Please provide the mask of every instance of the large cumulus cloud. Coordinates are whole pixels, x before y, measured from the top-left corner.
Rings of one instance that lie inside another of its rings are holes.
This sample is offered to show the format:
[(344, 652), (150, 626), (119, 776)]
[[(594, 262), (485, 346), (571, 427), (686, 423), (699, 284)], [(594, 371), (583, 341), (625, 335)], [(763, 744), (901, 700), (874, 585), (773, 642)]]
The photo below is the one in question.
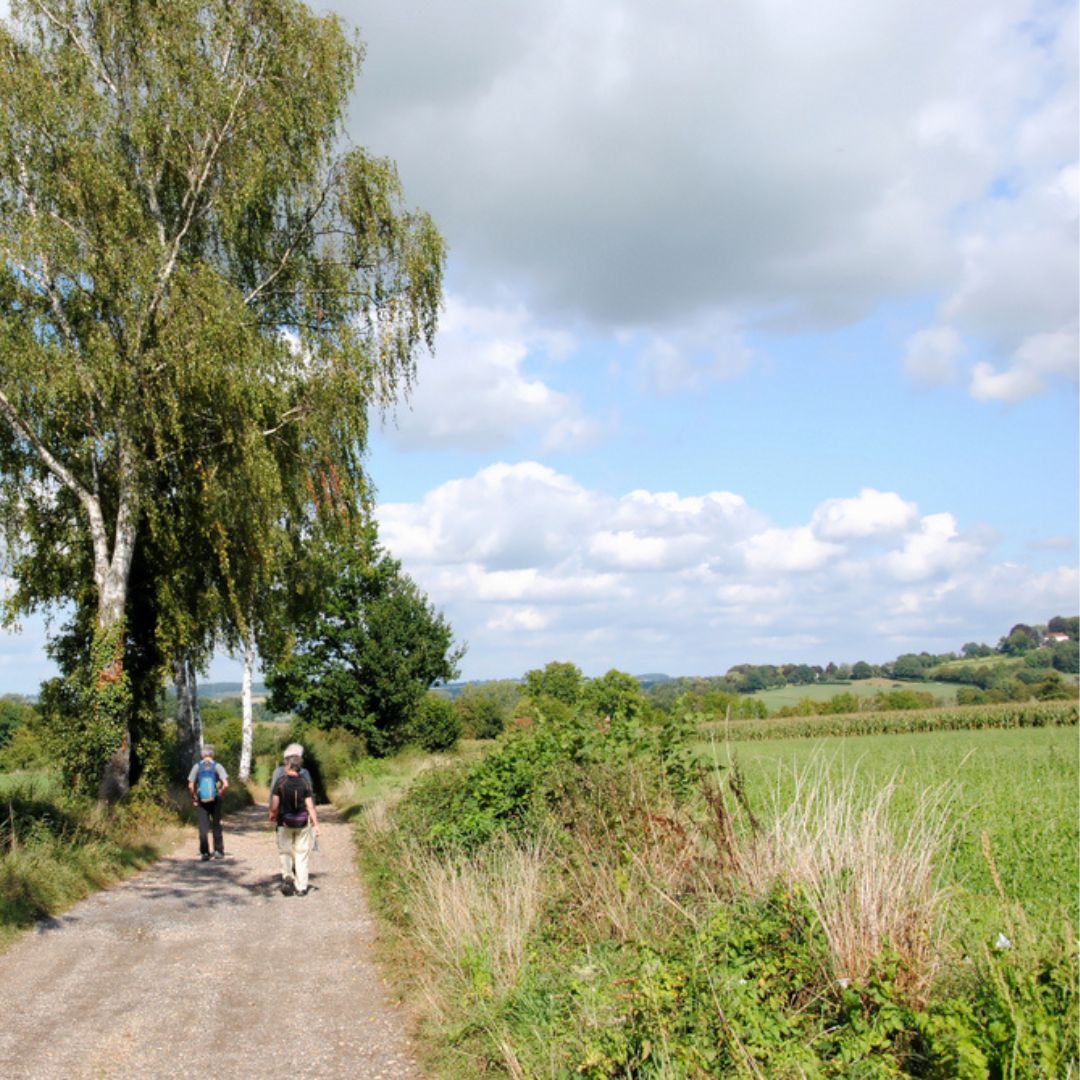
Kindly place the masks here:
[[(337, 9), (359, 24), (371, 47), (352, 115), (357, 139), (397, 158), (414, 198), (434, 211), (451, 240), (456, 278), (469, 290), (508, 291), (545, 318), (642, 331), (642, 362), (658, 390), (694, 385), (702, 377), (687, 363), (699, 352), (706, 371), (739, 372), (750, 355), (739, 334), (750, 327), (796, 328), (853, 322), (898, 295), (939, 297), (938, 316), (908, 348), (908, 369), (925, 381), (963, 380), (978, 399), (1013, 401), (1074, 377), (1077, 282), (1075, 184), (1077, 149), (1075, 6), (1018, 0), (933, 2), (834, 0), (802, 7), (777, 0), (680, 0), (661, 6), (642, 0), (600, 0), (587, 4), (449, 0), (433, 7), (414, 0), (337, 1)], [(688, 326), (720, 327), (718, 348), (686, 339)]]
[(594, 674), (613, 666), (635, 671), (666, 670), (673, 674), (720, 673), (739, 661), (888, 659), (910, 648), (955, 649), (972, 638), (995, 641), (1018, 618), (1039, 621), (1074, 607), (1078, 576), (1072, 567), (1038, 570), (992, 558), (998, 536), (980, 523), (961, 524), (948, 510), (925, 512), (898, 493), (870, 489), (821, 501), (805, 524), (781, 528), (735, 492), (694, 495), (636, 490), (619, 497), (605, 495), (537, 462), (499, 463), (433, 489), (417, 503), (391, 503), (378, 509), (383, 539), (473, 646), (465, 671), (469, 677), (511, 676), (552, 659), (572, 659)]

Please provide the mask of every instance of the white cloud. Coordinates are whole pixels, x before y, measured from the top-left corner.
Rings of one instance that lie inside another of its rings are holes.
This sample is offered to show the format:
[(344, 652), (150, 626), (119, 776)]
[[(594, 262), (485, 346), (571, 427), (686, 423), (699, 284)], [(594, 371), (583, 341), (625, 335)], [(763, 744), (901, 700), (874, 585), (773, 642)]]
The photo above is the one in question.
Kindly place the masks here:
[(487, 308), (451, 296), (440, 324), (434, 357), (425, 362), (409, 407), (399, 410), (385, 431), (390, 441), (402, 449), (451, 446), (475, 450), (491, 450), (507, 444), (526, 433), (537, 432), (545, 449), (568, 449), (593, 442), (603, 429), (599, 421), (584, 414), (576, 398), (555, 390), (526, 371), (530, 357), (562, 361), (574, 350), (574, 339), (565, 331), (535, 325), (522, 308)]
[(841, 545), (820, 541), (809, 526), (786, 529), (774, 528), (767, 529), (744, 542), (742, 546), (747, 566), (752, 570), (760, 573), (809, 571), (820, 568), (830, 559), (841, 553)]
[(506, 609), (490, 619), (486, 625), (488, 630), (514, 632), (520, 631), (533, 632), (545, 629), (551, 622), (550, 616), (532, 607)]
[[(910, 342), (906, 365), (918, 379), (950, 377), (960, 342), (979, 345), (977, 359), (1000, 370), (1026, 340), (1065, 325), (1076, 311), (1076, 207), (1077, 115), (1076, 6), (1000, 0), (994, 4), (834, 0), (802, 9), (777, 0), (683, 0), (661, 7), (643, 0), (597, 0), (589, 4), (446, 0), (435, 14), (418, 0), (364, 6), (340, 0), (337, 9), (356, 18), (370, 46), (353, 113), (358, 140), (398, 159), (410, 195), (433, 212), (449, 236), (459, 279), (467, 288), (524, 296), (531, 307), (645, 335), (642, 370), (655, 388), (668, 393), (743, 370), (750, 359), (740, 335), (755, 324), (791, 328), (852, 322), (899, 295), (939, 295), (938, 338)], [(680, 340), (681, 327), (725, 323), (733, 339), (713, 356)]]
[(918, 530), (907, 537), (901, 549), (891, 552), (881, 559), (883, 570), (898, 581), (908, 582), (925, 580), (943, 571), (957, 570), (970, 565), (982, 555), (988, 545), (988, 537), (973, 535), (963, 536), (959, 533), (954, 516), (949, 513), (938, 513), (922, 517)]
[(997, 535), (983, 525), (962, 527), (954, 514), (944, 511), (923, 515), (898, 493), (864, 489), (856, 496), (824, 499), (804, 523), (781, 529), (734, 492), (694, 495), (638, 489), (615, 499), (533, 461), (493, 466), (436, 488), (417, 503), (380, 507), (382, 537), (471, 646), (466, 677), (512, 676), (555, 658), (570, 659), (596, 675), (613, 666), (632, 671), (666, 670), (672, 673), (717, 673), (740, 661), (887, 659), (908, 648), (957, 649), (965, 640), (997, 638), (1016, 620), (1040, 621), (1075, 606), (1075, 573), (1066, 568), (1048, 572), (989, 560)]
[(855, 540), (900, 533), (907, 529), (918, 515), (916, 504), (904, 500), (895, 492), (880, 492), (871, 488), (864, 488), (856, 498), (825, 500), (814, 512), (811, 524), (815, 535), (826, 540)]
[(1022, 367), (1016, 367), (999, 372), (989, 362), (979, 362), (972, 368), (970, 390), (973, 397), (982, 401), (999, 400), (1009, 403), (1016, 403), (1043, 391), (1044, 385), (1036, 372)]
[(712, 319), (701, 322), (697, 327), (650, 334), (639, 354), (638, 364), (649, 390), (661, 394), (668, 394), (696, 389), (709, 383), (735, 378), (747, 372), (753, 364), (754, 355), (739, 333), (731, 328), (729, 320)]
[(1011, 366), (999, 371), (989, 362), (979, 362), (972, 367), (970, 390), (973, 397), (982, 401), (997, 400), (1013, 404), (1044, 391), (1048, 380), (1057, 377), (1076, 383), (1080, 372), (1080, 342), (1075, 325), (1047, 333), (1036, 333), (1025, 339), (1012, 357)]

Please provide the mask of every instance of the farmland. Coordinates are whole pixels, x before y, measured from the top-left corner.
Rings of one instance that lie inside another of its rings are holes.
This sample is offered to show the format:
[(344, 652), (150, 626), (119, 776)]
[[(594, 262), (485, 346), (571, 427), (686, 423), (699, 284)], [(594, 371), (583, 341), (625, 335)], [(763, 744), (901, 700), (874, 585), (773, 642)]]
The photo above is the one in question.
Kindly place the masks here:
[(864, 700), (870, 699), (880, 692), (900, 688), (912, 689), (931, 694), (944, 705), (956, 703), (957, 684), (933, 681), (919, 682), (903, 682), (881, 677), (873, 677), (867, 679), (839, 682), (826, 682), (803, 685), (789, 685), (756, 692), (749, 696), (763, 701), (770, 712), (786, 706), (794, 706), (804, 699), (822, 702), (842, 693), (850, 693)]
[(918, 794), (928, 788), (941, 790), (949, 802), (954, 835), (943, 881), (953, 893), (956, 924), (967, 944), (991, 941), (1012, 916), (1002, 908), (982, 846), (981, 835), (986, 833), (1005, 893), (1041, 931), (1059, 931), (1065, 917), (1076, 927), (1076, 883), (1078, 879), (1078, 791), (1080, 787), (1076, 727), (1000, 730), (943, 731), (916, 736), (898, 734), (767, 740), (700, 746), (705, 759), (725, 765), (735, 758), (745, 774), (751, 804), (781, 811), (792, 798), (795, 777), (806, 770), (823, 770), (835, 783), (852, 774), (871, 788), (896, 779), (895, 809), (900, 820), (910, 815)]

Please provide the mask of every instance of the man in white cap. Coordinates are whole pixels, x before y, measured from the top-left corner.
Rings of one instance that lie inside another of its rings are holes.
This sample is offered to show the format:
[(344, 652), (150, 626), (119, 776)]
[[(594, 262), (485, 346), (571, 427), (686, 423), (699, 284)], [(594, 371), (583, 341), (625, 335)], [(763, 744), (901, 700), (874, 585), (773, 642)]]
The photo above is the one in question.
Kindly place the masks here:
[[(275, 789), (287, 769), (283, 764), (276, 767), (272, 775), (268, 800), (268, 806), (272, 804)], [(296, 742), (287, 746), (283, 753), (283, 758), (298, 757), (302, 762), (304, 750), (302, 746)], [(313, 786), (311, 775), (306, 768), (301, 767), (298, 774), (309, 782)]]

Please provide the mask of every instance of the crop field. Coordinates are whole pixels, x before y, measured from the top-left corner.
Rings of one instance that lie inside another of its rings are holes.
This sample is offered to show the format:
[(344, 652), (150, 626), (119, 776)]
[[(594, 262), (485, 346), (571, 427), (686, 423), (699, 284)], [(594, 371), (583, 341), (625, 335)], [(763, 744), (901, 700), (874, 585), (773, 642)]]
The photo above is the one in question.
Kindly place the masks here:
[(880, 692), (900, 688), (933, 694), (943, 705), (954, 704), (956, 700), (957, 684), (942, 682), (925, 682), (903, 681), (877, 677), (840, 683), (821, 683), (805, 685), (792, 685), (755, 692), (752, 696), (764, 702), (770, 711), (795, 704), (806, 698), (815, 701), (825, 701), (841, 693), (851, 693), (862, 699), (870, 699)]
[[(768, 817), (772, 808), (782, 809), (792, 799), (797, 776), (823, 769), (838, 781), (854, 775), (860, 783), (879, 786), (896, 779), (895, 811), (898, 821), (913, 811), (921, 793), (932, 788), (948, 798), (954, 834), (943, 880), (952, 892), (956, 937), (972, 947), (992, 940), (1018, 919), (1027, 921), (1035, 932), (1062, 933), (1066, 919), (1076, 929), (1080, 800), (1077, 729), (1073, 727), (1043, 727), (1006, 730), (944, 731), (918, 735), (898, 734), (727, 742), (700, 746), (703, 756), (724, 766), (736, 759), (744, 774), (751, 804)], [(982, 845), (985, 833), (1008, 905), (1003, 905)]]
[(739, 741), (784, 738), (808, 738), (862, 736), (882, 734), (910, 734), (957, 730), (1069, 726), (1077, 726), (1079, 705), (1074, 701), (1008, 703), (905, 710), (873, 711), (805, 717), (779, 717), (704, 721), (701, 728), (704, 739)]

